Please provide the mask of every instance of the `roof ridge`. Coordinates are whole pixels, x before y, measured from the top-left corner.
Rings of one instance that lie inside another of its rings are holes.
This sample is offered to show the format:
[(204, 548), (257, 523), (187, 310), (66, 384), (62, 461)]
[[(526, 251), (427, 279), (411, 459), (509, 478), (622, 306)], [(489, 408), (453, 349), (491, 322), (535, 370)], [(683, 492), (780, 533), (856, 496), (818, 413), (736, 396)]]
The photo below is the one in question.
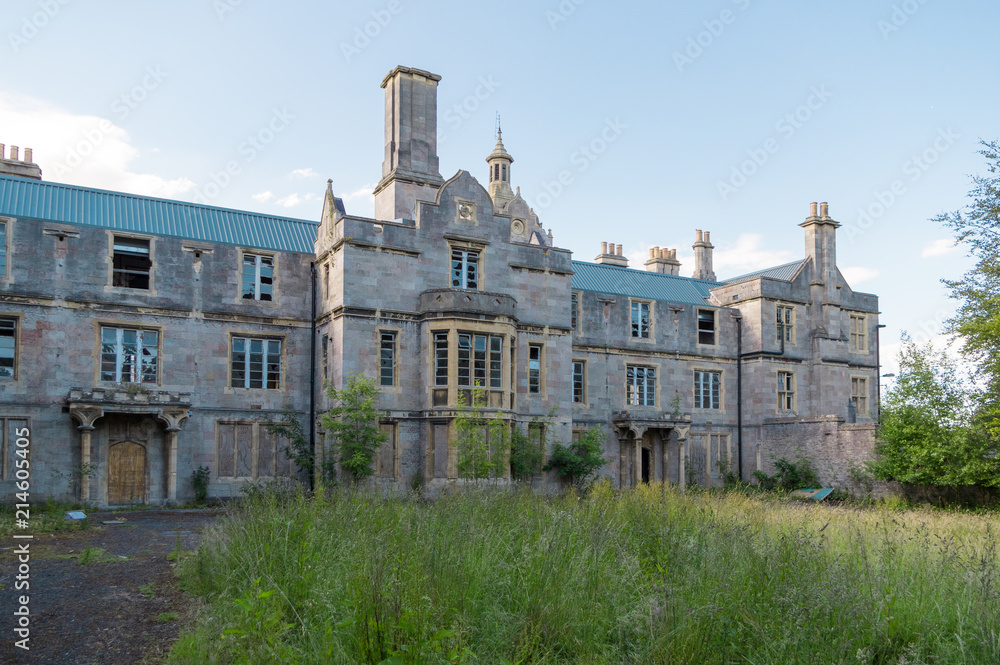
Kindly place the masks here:
[(782, 264), (753, 271), (720, 281), (721, 284), (731, 284), (761, 276), (765, 273), (775, 271), (795, 265), (800, 265), (807, 260), (803, 258)]

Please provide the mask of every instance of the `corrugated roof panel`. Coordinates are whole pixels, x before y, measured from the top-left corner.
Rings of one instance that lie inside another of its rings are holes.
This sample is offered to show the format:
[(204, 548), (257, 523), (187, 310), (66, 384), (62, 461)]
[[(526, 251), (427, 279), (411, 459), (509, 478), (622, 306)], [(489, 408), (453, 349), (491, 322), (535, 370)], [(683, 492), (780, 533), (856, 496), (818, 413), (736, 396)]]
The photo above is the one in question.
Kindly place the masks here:
[(724, 280), (724, 284), (733, 284), (758, 278), (766, 278), (785, 281), (791, 281), (805, 260), (800, 260), (774, 267), (773, 267), (736, 277)]
[(8, 176), (0, 176), (0, 215), (29, 218), (155, 235), (281, 251), (312, 253), (319, 223), (301, 219), (285, 218), (183, 202)]
[(627, 268), (577, 261), (573, 261), (572, 289), (580, 290), (696, 305), (705, 305), (710, 295), (709, 290), (721, 284), (716, 282), (663, 274)]

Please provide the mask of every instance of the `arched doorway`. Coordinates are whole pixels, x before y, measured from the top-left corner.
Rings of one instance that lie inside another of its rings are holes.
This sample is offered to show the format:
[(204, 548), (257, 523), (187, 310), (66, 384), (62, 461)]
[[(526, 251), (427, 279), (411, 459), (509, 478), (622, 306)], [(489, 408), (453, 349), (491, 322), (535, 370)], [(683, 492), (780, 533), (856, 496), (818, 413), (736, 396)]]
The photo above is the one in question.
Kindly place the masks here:
[(111, 445), (109, 449), (108, 480), (108, 504), (115, 505), (145, 503), (146, 499), (146, 448), (142, 445), (129, 441), (123, 441)]

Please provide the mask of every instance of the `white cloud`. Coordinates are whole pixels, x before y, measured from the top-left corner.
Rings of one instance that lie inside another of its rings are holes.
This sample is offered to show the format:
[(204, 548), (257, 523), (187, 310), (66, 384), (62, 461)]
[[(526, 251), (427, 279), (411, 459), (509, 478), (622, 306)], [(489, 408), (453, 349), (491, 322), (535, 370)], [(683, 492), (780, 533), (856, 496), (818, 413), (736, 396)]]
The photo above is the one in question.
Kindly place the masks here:
[(293, 193), (289, 195), (275, 200), (276, 204), (283, 207), (290, 208), (308, 202), (317, 198), (315, 194), (310, 193), (302, 196), (297, 193)]
[(345, 195), (341, 198), (346, 201), (362, 199), (368, 197), (374, 200), (373, 191), (376, 185), (373, 183), (364, 185), (356, 191)]
[(955, 247), (953, 239), (937, 239), (926, 246), (921, 252), (921, 256), (925, 258), (943, 256), (956, 251), (957, 247)]
[(317, 177), (320, 175), (311, 168), (306, 168), (302, 169), (293, 170), (289, 175), (289, 177), (296, 178), (306, 178)]
[(850, 286), (854, 286), (868, 280), (876, 277), (880, 274), (878, 270), (866, 267), (854, 266), (849, 267), (844, 267), (840, 269), (843, 276)]
[(257, 194), (253, 194), (251, 198), (258, 202), (263, 203), (267, 202), (275, 196), (271, 191), (265, 191)]
[[(714, 270), (720, 280), (755, 271), (786, 264), (800, 258), (793, 255), (790, 251), (770, 249), (766, 248), (762, 234), (746, 233), (740, 235), (734, 244), (721, 244), (713, 253)], [(690, 265), (693, 271), (693, 257)]]
[(155, 174), (133, 172), (131, 165), (141, 154), (132, 144), (128, 132), (105, 117), (77, 114), (25, 95), (0, 92), (0, 127), (4, 127), (4, 143), (34, 148), (34, 160), (42, 169), (45, 180), (167, 198), (174, 198), (193, 189), (196, 183), (185, 177), (171, 179)]

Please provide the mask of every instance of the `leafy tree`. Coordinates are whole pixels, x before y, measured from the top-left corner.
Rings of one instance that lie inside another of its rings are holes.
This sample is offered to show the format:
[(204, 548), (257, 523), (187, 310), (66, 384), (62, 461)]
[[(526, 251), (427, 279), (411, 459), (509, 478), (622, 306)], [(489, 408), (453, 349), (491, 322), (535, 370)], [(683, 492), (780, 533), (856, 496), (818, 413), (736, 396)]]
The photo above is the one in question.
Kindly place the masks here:
[(566, 478), (569, 482), (578, 487), (584, 486), (591, 478), (607, 461), (602, 456), (604, 432), (600, 426), (593, 426), (583, 433), (577, 441), (571, 442), (569, 446), (557, 443), (553, 448), (549, 461), (544, 467), (545, 471), (554, 470), (561, 477)]
[(355, 483), (374, 474), (374, 460), (378, 449), (388, 436), (378, 428), (379, 414), (374, 404), (381, 391), (373, 379), (353, 374), (342, 389), (327, 385), (327, 394), (335, 406), (321, 416), (322, 427), (330, 434), (332, 441), (332, 451), (337, 454), (324, 456), (324, 478), (334, 478), (337, 461), (350, 474)]
[(283, 437), (288, 441), (288, 445), (285, 449), (285, 453), (299, 468), (307, 473), (310, 485), (314, 483), (315, 459), (315, 454), (306, 434), (294, 411), (290, 405), (286, 405), (282, 411), (280, 419), (265, 426), (273, 434)]
[(993, 437), (1000, 437), (1000, 143), (982, 141), (980, 153), (987, 161), (988, 175), (972, 177), (973, 187), (969, 194), (971, 203), (962, 210), (938, 216), (935, 220), (952, 229), (956, 236), (956, 244), (966, 244), (969, 253), (976, 261), (976, 265), (959, 280), (943, 280), (951, 291), (951, 297), (961, 302), (955, 316), (949, 322), (949, 331), (958, 335), (962, 341), (962, 354), (977, 367), (977, 378), (981, 379), (984, 388), (976, 394), (977, 411), (976, 418)]
[(471, 390), (471, 405), (459, 409), (454, 422), (456, 433), (456, 444), (458, 456), (457, 466), (460, 477), (475, 479), (497, 479), (503, 475), (506, 453), (510, 448), (510, 431), (508, 423), (498, 411), (490, 418), (485, 417), (486, 396), (485, 391), (478, 385)]
[(1000, 460), (995, 439), (977, 422), (970, 393), (951, 360), (944, 351), (936, 352), (930, 343), (921, 347), (904, 337), (899, 357), (899, 370), (895, 387), (887, 395), (882, 404), (882, 419), (875, 461), (869, 463), (869, 469), (876, 478), (915, 484), (991, 486), (1000, 483)]
[(516, 480), (529, 480), (541, 472), (544, 459), (543, 446), (545, 442), (532, 441), (526, 433), (518, 427), (511, 431), (510, 462), (511, 477)]

